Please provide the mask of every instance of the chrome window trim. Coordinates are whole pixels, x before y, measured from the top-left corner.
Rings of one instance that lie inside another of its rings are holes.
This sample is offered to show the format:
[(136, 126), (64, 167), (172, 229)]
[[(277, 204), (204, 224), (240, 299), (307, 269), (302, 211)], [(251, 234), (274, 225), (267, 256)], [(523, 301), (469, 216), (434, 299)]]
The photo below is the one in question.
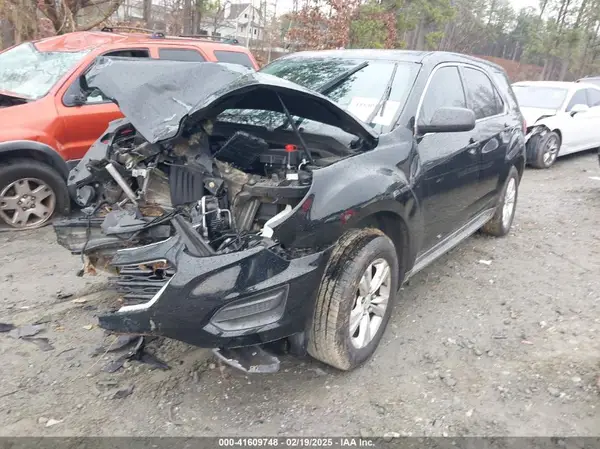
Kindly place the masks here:
[(483, 73), (488, 79), (502, 101), (503, 109), (501, 113), (490, 116), (484, 117), (480, 119), (476, 119), (476, 124), (485, 121), (503, 116), (508, 113), (508, 109), (507, 102), (492, 77), (483, 69), (473, 64), (462, 62), (443, 62), (434, 67), (427, 80), (425, 86), (418, 103), (413, 129), (413, 132), (416, 136), (418, 128), (418, 121), (425, 95), (429, 88), (432, 79), (439, 69), (447, 67), (457, 67), (465, 95), (465, 101), (468, 101), (468, 92), (467, 87), (464, 83), (464, 77), (460, 69), (462, 67), (477, 70)]

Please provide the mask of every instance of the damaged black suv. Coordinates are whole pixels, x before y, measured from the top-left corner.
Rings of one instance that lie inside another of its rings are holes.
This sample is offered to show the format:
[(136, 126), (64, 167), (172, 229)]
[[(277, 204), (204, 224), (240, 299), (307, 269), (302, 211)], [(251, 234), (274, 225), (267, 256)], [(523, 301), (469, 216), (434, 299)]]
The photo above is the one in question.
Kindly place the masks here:
[(362, 364), (377, 348), (402, 283), (477, 230), (499, 237), (508, 234), (515, 212), (518, 188), (525, 162), (524, 123), (503, 69), (481, 60), (456, 54), (433, 52), (339, 50), (299, 53), (276, 60), (258, 73), (230, 65), (100, 58), (87, 76), (86, 89), (97, 89), (117, 103), (126, 118), (114, 122), (69, 176), (69, 190), (85, 215), (54, 223), (59, 243), (85, 260), (84, 269), (111, 269), (124, 305), (100, 317), (100, 326), (114, 332), (165, 336), (204, 347), (226, 350), (285, 340), (296, 354), (307, 351), (315, 358), (345, 371)]

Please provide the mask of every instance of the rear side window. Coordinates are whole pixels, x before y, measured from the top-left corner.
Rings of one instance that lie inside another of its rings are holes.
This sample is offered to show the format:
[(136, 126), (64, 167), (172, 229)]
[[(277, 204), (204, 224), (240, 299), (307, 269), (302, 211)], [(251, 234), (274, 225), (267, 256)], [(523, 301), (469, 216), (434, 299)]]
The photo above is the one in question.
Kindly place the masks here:
[(465, 95), (458, 68), (454, 66), (449, 66), (438, 69), (431, 78), (430, 83), (425, 94), (419, 115), (418, 125), (425, 125), (429, 124), (436, 110), (442, 107), (459, 107), (466, 108), (466, 104)]
[(192, 49), (159, 48), (159, 59), (166, 60), (180, 61), (193, 62), (203, 62), (207, 60), (197, 51)]
[(214, 54), (217, 60), (220, 62), (236, 64), (251, 68), (255, 68), (251, 61), (247, 54), (240, 52), (220, 50), (215, 50)]
[(112, 57), (118, 57), (141, 58), (150, 58), (149, 50), (129, 49), (127, 50), (120, 50), (112, 52), (107, 53), (103, 56)]
[(518, 106), (518, 101), (512, 89), (509, 81), (506, 75), (502, 72), (494, 69), (492, 75), (496, 84), (500, 89), (504, 95), (505, 98), (508, 102), (511, 108)]
[(584, 105), (588, 105), (588, 102), (586, 93), (584, 89), (579, 89), (581, 90), (576, 91), (572, 98), (567, 107), (567, 112), (570, 112), (575, 105), (579, 104)]
[(476, 119), (480, 119), (500, 114), (503, 112), (503, 105), (502, 101), (488, 76), (483, 72), (479, 70), (469, 68), (465, 68), (464, 71), (465, 82), (470, 100), (471, 106), (475, 113)]
[(595, 107), (600, 106), (600, 90), (594, 89), (588, 89), (586, 90), (587, 94), (588, 104), (591, 107)]

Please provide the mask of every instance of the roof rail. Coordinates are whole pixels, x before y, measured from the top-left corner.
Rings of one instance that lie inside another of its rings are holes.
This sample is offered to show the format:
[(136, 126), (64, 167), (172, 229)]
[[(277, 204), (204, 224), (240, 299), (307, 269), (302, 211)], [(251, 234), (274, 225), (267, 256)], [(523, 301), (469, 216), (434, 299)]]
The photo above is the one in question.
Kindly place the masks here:
[(182, 34), (177, 37), (196, 39), (210, 41), (219, 41), (224, 43), (237, 45), (239, 42), (237, 39), (233, 38), (221, 37), (204, 35), (200, 34)]
[(129, 26), (124, 26), (118, 25), (116, 26), (104, 26), (101, 30), (101, 32), (108, 32), (112, 33), (116, 30), (129, 30), (142, 32), (149, 33), (154, 33), (154, 30), (139, 27)]
[[(162, 39), (170, 37), (161, 31), (155, 31), (150, 29), (131, 26), (104, 26), (101, 30), (101, 32), (107, 32), (112, 33), (116, 30), (128, 30), (146, 33), (151, 33), (151, 38)], [(181, 34), (173, 37), (187, 38), (192, 39), (201, 40), (209, 42), (218, 41), (227, 44), (238, 45), (239, 43), (238, 39), (197, 34)]]

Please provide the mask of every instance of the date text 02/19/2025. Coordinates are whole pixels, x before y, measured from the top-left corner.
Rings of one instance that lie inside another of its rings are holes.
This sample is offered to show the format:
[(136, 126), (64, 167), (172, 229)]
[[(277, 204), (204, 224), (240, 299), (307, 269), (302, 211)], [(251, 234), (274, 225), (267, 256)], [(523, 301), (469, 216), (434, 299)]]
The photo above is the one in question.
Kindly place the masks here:
[(271, 447), (294, 448), (298, 447), (313, 448), (323, 447), (326, 448), (349, 447), (375, 447), (375, 441), (371, 439), (346, 437), (332, 438), (289, 437), (267, 437), (263, 438), (257, 437), (231, 437), (227, 438), (218, 438), (218, 447)]

